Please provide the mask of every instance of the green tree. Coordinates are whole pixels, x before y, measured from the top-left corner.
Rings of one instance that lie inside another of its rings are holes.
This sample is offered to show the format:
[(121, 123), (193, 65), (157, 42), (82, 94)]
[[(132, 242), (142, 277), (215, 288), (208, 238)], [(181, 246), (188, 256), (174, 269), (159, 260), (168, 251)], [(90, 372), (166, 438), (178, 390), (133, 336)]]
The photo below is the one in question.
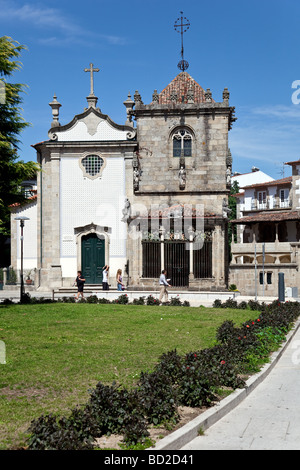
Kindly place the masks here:
[(9, 205), (16, 203), (24, 203), (25, 199), (20, 189), (20, 183), (24, 180), (34, 178), (38, 170), (38, 165), (34, 162), (25, 162), (21, 160), (18, 154), (20, 141), (19, 136), (23, 129), (30, 125), (23, 118), (21, 114), (22, 110), (20, 106), (22, 102), (22, 98), (21, 94), (25, 91), (26, 86), (23, 84), (10, 82), (10, 77), (23, 66), (18, 59), (22, 51), (27, 48), (9, 37), (4, 36), (0, 38), (0, 84), (1, 88), (0, 103), (0, 250), (2, 251), (5, 241), (10, 234), (10, 216)]

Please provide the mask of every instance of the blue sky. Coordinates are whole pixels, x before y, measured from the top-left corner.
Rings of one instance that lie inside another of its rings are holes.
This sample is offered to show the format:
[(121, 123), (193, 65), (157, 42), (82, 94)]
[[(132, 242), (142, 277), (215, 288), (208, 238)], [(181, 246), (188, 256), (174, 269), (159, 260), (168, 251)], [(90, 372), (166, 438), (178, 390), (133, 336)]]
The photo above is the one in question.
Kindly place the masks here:
[[(296, 0), (211, 0), (207, 2), (196, 0), (132, 0), (128, 2), (120, 0), (50, 1), (0, 0), (0, 34), (9, 36), (28, 47), (22, 55), (23, 68), (13, 76), (13, 81), (28, 84), (23, 106), (23, 117), (33, 125), (21, 134), (20, 157), (26, 161), (37, 159), (31, 145), (48, 138), (47, 133), (52, 120), (51, 109), (48, 104), (55, 93), (62, 106), (60, 110), (60, 123), (65, 124), (84, 109), (89, 91), (89, 75), (82, 70), (92, 62), (101, 71), (95, 75), (95, 91), (101, 111), (120, 124), (125, 123), (126, 114), (123, 101), (138, 89), (144, 102), (149, 104), (154, 89), (161, 91), (179, 72), (177, 64), (180, 59), (180, 35), (172, 28), (182, 9), (191, 24), (184, 37), (185, 58), (190, 64), (188, 72), (204, 89), (210, 88), (216, 101), (221, 101), (224, 87), (230, 90), (230, 105), (235, 106), (237, 120), (229, 134), (229, 144), (233, 157), (233, 170), (245, 173), (255, 165), (275, 178), (282, 177), (283, 162), (300, 159), (300, 104), (292, 103), (293, 82), (300, 79), (300, 49), (299, 44), (300, 2)], [(290, 168), (286, 166), (284, 176), (290, 176)]]

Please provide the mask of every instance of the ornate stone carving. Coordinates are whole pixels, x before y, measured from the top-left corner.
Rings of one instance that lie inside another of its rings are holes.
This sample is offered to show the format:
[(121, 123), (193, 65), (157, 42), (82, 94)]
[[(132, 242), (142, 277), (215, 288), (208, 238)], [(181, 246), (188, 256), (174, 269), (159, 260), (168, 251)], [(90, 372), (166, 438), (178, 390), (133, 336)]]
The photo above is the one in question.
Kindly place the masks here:
[(52, 112), (53, 120), (51, 124), (51, 127), (55, 127), (60, 126), (59, 119), (59, 109), (62, 105), (57, 101), (57, 97), (56, 94), (54, 94), (53, 99), (53, 101), (49, 103), (49, 105), (52, 109)]
[(212, 94), (210, 88), (207, 88), (206, 92), (205, 93), (205, 101), (208, 102), (212, 102)]
[(58, 139), (58, 138), (57, 134), (51, 132), (47, 135), (49, 135), (50, 140), (53, 140), (54, 141)]
[(158, 104), (159, 102), (159, 95), (156, 89), (155, 89), (152, 96), (152, 100), (153, 104)]
[(127, 222), (130, 218), (131, 214), (131, 206), (130, 202), (128, 198), (126, 198), (124, 207), (122, 211), (123, 215), (123, 218), (121, 219), (123, 222)]
[(133, 160), (133, 187), (135, 191), (139, 189), (140, 173), (140, 169), (139, 160), (137, 154), (135, 154), (135, 156)]
[(181, 189), (185, 189), (186, 183), (186, 171), (183, 165), (181, 165), (178, 173), (179, 183), (180, 190)]
[(223, 93), (223, 101), (228, 102), (230, 97), (230, 94), (227, 87), (225, 87)]
[(232, 157), (230, 149), (228, 149), (228, 153), (226, 159), (226, 183), (227, 187), (231, 187), (231, 183), (232, 167)]
[(139, 105), (143, 104), (141, 97), (141, 96), (138, 91), (139, 90), (136, 90), (134, 96), (134, 101), (136, 106)]
[(187, 100), (188, 104), (190, 104), (194, 103), (194, 89), (192, 88), (192, 84), (190, 84), (190, 86), (187, 92)]
[(129, 92), (128, 94), (128, 98), (123, 103), (126, 108), (127, 119), (126, 120), (125, 125), (128, 125), (133, 126), (132, 119), (132, 112), (134, 104), (134, 102), (131, 98), (131, 96)]
[(223, 218), (228, 218), (228, 216), (232, 211), (228, 206), (228, 202), (227, 198), (223, 198), (222, 208), (223, 214)]
[(130, 131), (126, 134), (127, 140), (133, 140), (136, 136), (136, 130), (134, 129), (131, 131)]

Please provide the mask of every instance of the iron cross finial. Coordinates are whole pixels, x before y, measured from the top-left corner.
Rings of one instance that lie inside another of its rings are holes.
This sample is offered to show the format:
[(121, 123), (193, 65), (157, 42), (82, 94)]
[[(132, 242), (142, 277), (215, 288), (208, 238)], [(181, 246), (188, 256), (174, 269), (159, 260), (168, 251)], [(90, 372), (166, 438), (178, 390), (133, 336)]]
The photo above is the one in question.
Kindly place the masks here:
[(85, 68), (84, 71), (86, 72), (90, 72), (90, 95), (93, 96), (94, 94), (94, 88), (93, 73), (95, 72), (99, 72), (100, 69), (98, 68), (94, 68), (92, 63), (90, 63), (90, 68)]
[(184, 60), (183, 36), (183, 34), (188, 30), (190, 26), (190, 22), (187, 18), (183, 16), (183, 11), (180, 11), (181, 16), (175, 21), (174, 28), (177, 32), (181, 34), (181, 55), (182, 59), (178, 64), (178, 68), (184, 72), (189, 66), (188, 62)]

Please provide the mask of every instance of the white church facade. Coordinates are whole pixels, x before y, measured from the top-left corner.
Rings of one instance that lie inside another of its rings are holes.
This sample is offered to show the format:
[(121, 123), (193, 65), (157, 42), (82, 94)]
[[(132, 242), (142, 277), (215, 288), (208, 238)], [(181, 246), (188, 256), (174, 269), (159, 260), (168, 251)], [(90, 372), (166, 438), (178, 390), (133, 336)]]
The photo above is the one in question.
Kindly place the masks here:
[(227, 199), (230, 190), (231, 156), (228, 146), (228, 132), (235, 120), (233, 107), (229, 107), (229, 92), (225, 87), (222, 101), (216, 103), (209, 88), (205, 92), (187, 72), (180, 72), (161, 93), (154, 91), (151, 104), (145, 106), (138, 92), (124, 102), (128, 116), (124, 125), (116, 124), (97, 107), (97, 98), (94, 94), (92, 77), (95, 70), (90, 64), (91, 90), (87, 100), (87, 107), (70, 122), (64, 125), (59, 122), (59, 109), (61, 105), (55, 95), (50, 104), (53, 118), (47, 140), (33, 145), (41, 170), (37, 176), (37, 189), (25, 205), (11, 207), (12, 246), (12, 265), (17, 271), (20, 267), (19, 226), (14, 217), (21, 215), (29, 217), (24, 226), (24, 270), (34, 271), (35, 288), (43, 290), (71, 286), (78, 270), (82, 271), (88, 285), (101, 285), (103, 265), (110, 265), (110, 284), (115, 287), (116, 270), (122, 268), (128, 289), (154, 289), (162, 268), (166, 268), (174, 286), (196, 290), (225, 290), (228, 283)]

